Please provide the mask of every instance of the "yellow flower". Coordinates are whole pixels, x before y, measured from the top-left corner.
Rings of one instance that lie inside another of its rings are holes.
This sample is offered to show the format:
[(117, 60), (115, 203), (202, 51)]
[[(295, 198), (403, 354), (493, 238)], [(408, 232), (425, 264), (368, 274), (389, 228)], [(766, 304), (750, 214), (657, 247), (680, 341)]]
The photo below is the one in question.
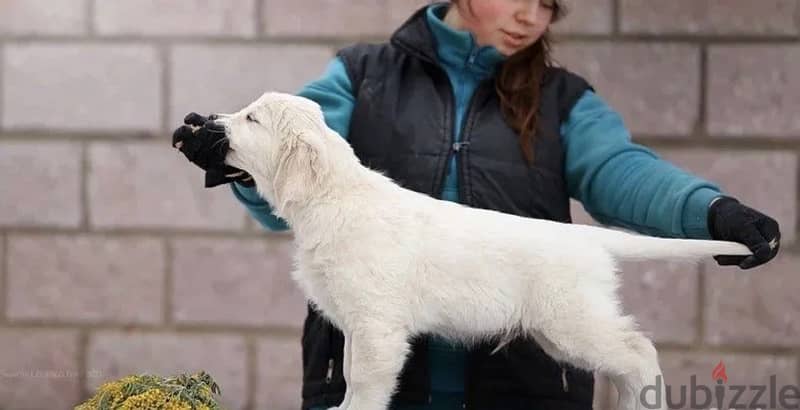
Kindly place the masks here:
[(143, 393), (129, 397), (122, 403), (120, 410), (160, 410), (167, 401), (168, 399), (167, 395), (161, 390), (157, 389), (152, 389)]
[[(166, 378), (150, 375), (137, 375), (127, 376), (115, 381), (103, 383), (98, 389), (96, 394), (84, 403), (77, 406), (73, 410), (98, 410), (102, 409), (125, 410), (193, 410), (192, 403), (195, 405), (194, 410), (220, 410), (219, 405), (214, 401), (213, 394), (218, 387), (209, 374), (200, 371), (190, 376), (184, 375)], [(187, 401), (177, 398), (178, 391), (184, 397), (192, 397)]]

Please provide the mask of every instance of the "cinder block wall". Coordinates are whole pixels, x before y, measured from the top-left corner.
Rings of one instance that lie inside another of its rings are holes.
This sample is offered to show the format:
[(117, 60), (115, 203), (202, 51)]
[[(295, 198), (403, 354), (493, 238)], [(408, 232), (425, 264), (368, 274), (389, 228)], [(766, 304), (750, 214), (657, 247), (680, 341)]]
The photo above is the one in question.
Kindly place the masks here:
[[(69, 409), (103, 381), (141, 370), (166, 374), (206, 369), (223, 385), (224, 404), (233, 409), (295, 409), (299, 403), (300, 338), (305, 302), (288, 277), (291, 234), (269, 234), (252, 222), (227, 189), (203, 190), (201, 173), (169, 147), (169, 134), (186, 112), (234, 111), (267, 90), (292, 91), (319, 75), (338, 47), (363, 39), (382, 40), (425, 0), (260, 0), (198, 1), (3, 0), (0, 7), (0, 407), (7, 409)], [(726, 190), (780, 220), (784, 237), (782, 257), (767, 267), (751, 271), (668, 264), (626, 265), (623, 273), (625, 306), (658, 341), (668, 384), (689, 385), (690, 375), (710, 386), (712, 367), (724, 360), (731, 384), (766, 384), (774, 374), (780, 384), (797, 384), (800, 377), (800, 249), (796, 243), (800, 138), (800, 3), (796, 0), (572, 0), (572, 13), (558, 27), (557, 60), (591, 80), (598, 92), (622, 113), (635, 138), (680, 166), (721, 184)], [(614, 394), (600, 381), (596, 407), (607, 408)], [(575, 203), (577, 221), (592, 222)]]

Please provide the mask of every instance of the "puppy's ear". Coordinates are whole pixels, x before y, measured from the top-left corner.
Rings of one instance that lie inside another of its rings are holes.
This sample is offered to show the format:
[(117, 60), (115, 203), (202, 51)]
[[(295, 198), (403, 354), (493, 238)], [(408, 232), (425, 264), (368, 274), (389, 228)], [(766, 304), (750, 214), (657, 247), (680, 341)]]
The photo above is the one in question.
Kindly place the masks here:
[(273, 183), (276, 198), (282, 209), (289, 201), (301, 201), (322, 188), (330, 169), (328, 162), (329, 158), (326, 151), (323, 137), (320, 133), (307, 130), (295, 132), (285, 138), (280, 147), (279, 158)]

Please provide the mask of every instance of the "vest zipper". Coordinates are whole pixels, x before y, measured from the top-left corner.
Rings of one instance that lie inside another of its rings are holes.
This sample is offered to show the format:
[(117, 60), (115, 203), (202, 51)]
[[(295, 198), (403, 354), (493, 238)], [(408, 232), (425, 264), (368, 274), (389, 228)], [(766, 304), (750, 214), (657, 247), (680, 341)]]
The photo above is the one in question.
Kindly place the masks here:
[(325, 379), (325, 383), (329, 385), (331, 384), (335, 362), (334, 357), (334, 352), (335, 348), (334, 343), (334, 331), (332, 323), (328, 328), (329, 355)]
[(458, 155), (464, 149), (468, 148), (471, 143), (469, 140), (470, 135), (467, 131), (469, 125), (475, 115), (477, 103), (483, 96), (487, 88), (487, 84), (491, 84), (490, 80), (483, 80), (476, 88), (469, 100), (466, 112), (461, 124), (459, 133), (460, 137), (460, 142), (453, 144), (452, 154), (456, 156), (456, 170), (458, 173), (458, 178), (459, 202), (469, 206), (472, 206), (472, 201), (466, 194), (465, 166), (462, 160), (464, 156)]
[(561, 366), (561, 370), (562, 388), (564, 392), (568, 392), (569, 391), (569, 387), (566, 375), (566, 369), (562, 364)]
[[(456, 116), (456, 103), (455, 90), (452, 85), (446, 71), (434, 62), (433, 67), (437, 70), (440, 75), (440, 79), (445, 85), (449, 91), (448, 95), (450, 122), (448, 137), (451, 148), (448, 152), (435, 193), (437, 195), (441, 195), (444, 185), (450, 160), (452, 155), (459, 152), (464, 147), (468, 146), (469, 143), (464, 132), (466, 127), (474, 113), (476, 97), (486, 88), (487, 83), (491, 84), (490, 80), (483, 80), (475, 90), (469, 99), (466, 114), (462, 121), (462, 124), (455, 124)], [(459, 175), (459, 201), (465, 201), (463, 178), (464, 174), (461, 168), (460, 158), (456, 156), (456, 168)], [(456, 127), (460, 127), (459, 132), (461, 138), (460, 142), (453, 142), (455, 136), (454, 132)], [(478, 54), (475, 51), (471, 57), (473, 57)]]
[(472, 50), (471, 50), (470, 54), (468, 58), (468, 64), (473, 66), (476, 60), (477, 56), (479, 50), (476, 48)]
[(448, 102), (447, 113), (450, 117), (450, 123), (445, 125), (446, 137), (451, 148), (448, 151), (441, 170), (439, 179), (433, 193), (435, 195), (441, 196), (447, 174), (447, 170), (449, 165), (450, 157), (454, 149), (455, 144), (454, 140), (455, 118), (455, 90), (450, 82), (448, 75), (444, 69), (435, 62), (432, 62), (432, 65), (439, 74), (439, 81), (442, 81), (448, 91), (447, 102)]
[(333, 358), (329, 358), (328, 362), (328, 366), (325, 379), (326, 383), (326, 384), (330, 384), (332, 380), (332, 376), (334, 364), (334, 360)]

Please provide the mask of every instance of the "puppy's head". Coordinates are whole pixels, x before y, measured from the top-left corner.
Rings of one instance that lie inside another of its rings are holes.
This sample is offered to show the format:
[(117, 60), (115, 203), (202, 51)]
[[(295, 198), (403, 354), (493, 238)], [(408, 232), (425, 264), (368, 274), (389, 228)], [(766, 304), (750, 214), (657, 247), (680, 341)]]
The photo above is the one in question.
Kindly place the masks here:
[(257, 100), (235, 114), (218, 116), (215, 122), (225, 128), (230, 148), (225, 161), (230, 165), (245, 170), (254, 177), (258, 189), (273, 206), (283, 206), (286, 202), (301, 200), (303, 195), (311, 195), (324, 184), (324, 180), (330, 172), (330, 160), (331, 131), (326, 125), (319, 105), (309, 99), (289, 94), (270, 92), (264, 94)]

